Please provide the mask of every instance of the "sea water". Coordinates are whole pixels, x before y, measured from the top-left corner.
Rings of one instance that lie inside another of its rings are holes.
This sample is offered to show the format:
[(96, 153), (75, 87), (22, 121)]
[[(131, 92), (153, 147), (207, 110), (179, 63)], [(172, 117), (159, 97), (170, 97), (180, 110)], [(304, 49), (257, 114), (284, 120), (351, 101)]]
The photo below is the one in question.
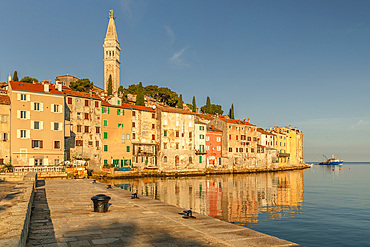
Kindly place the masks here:
[(186, 178), (150, 178), (117, 180), (111, 181), (120, 187), (144, 195), (187, 209), (191, 209), (199, 213), (203, 214), (246, 227), (306, 246), (370, 246), (370, 163), (351, 163), (347, 162), (340, 166), (324, 166), (314, 165), (309, 169), (293, 171), (251, 174), (226, 175)]

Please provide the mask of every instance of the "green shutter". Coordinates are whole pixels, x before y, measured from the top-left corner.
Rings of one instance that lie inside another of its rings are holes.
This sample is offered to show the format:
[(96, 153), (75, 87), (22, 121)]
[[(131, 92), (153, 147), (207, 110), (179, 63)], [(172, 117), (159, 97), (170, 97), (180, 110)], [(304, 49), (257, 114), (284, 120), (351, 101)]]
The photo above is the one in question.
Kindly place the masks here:
[(106, 128), (107, 124), (107, 120), (103, 120), (103, 124)]
[(106, 164), (107, 166), (108, 162), (105, 158), (104, 163), (105, 166)]
[(102, 113), (104, 113), (104, 107), (102, 107)]
[(108, 115), (110, 111), (110, 107), (108, 107)]
[(130, 146), (126, 146), (126, 152), (130, 152)]
[(117, 115), (119, 115), (119, 109), (117, 109)]
[(199, 163), (202, 163), (202, 156), (199, 156)]
[(107, 152), (108, 150), (108, 145), (104, 145), (104, 151)]
[(120, 101), (118, 99), (118, 105), (120, 105)]
[(104, 139), (108, 139), (108, 133), (106, 132), (104, 132)]
[(167, 137), (167, 130), (164, 131), (164, 136)]
[(122, 115), (124, 115), (124, 109), (122, 109)]

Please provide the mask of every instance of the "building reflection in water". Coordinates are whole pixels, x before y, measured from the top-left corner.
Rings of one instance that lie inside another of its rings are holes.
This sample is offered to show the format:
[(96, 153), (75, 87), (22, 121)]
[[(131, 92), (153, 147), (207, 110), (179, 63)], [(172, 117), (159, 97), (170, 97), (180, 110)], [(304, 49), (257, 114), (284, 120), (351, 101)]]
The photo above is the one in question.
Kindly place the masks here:
[(116, 180), (110, 181), (122, 188), (140, 194), (174, 205), (226, 221), (242, 225), (251, 226), (259, 221), (258, 215), (265, 214), (270, 218), (292, 217), (299, 213), (300, 207), (304, 201), (303, 194), (303, 170), (295, 171), (267, 173), (211, 176), (190, 178), (149, 178)]

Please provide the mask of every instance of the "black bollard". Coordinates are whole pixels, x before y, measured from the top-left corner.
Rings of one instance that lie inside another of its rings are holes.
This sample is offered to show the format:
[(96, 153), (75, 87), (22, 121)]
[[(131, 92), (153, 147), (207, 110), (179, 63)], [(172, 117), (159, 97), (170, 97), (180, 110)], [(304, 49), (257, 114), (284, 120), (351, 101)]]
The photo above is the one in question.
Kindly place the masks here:
[(111, 185), (107, 185), (107, 189), (112, 189)]
[(137, 193), (133, 193), (131, 199), (139, 199), (139, 196), (138, 198)]
[(194, 216), (192, 216), (192, 210), (184, 210), (186, 211), (182, 211), (187, 215), (183, 216), (183, 218), (188, 219), (196, 219), (196, 217)]
[(94, 179), (92, 183), (96, 183), (96, 179), (95, 181)]
[(94, 212), (107, 212), (109, 207), (108, 202), (108, 201), (112, 198), (103, 194), (99, 194), (97, 195), (92, 197), (91, 200), (93, 201), (94, 207)]

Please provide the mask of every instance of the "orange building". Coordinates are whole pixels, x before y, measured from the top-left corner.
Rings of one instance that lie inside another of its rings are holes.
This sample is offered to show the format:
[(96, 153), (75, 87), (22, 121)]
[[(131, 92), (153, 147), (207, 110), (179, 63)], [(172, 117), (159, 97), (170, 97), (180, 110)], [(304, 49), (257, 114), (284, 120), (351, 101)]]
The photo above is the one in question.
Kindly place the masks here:
[(222, 131), (214, 128), (214, 125), (212, 125), (207, 127), (206, 136), (206, 146), (207, 151), (206, 155), (207, 159), (207, 165), (211, 167), (221, 167), (222, 165), (221, 157), (222, 155)]

